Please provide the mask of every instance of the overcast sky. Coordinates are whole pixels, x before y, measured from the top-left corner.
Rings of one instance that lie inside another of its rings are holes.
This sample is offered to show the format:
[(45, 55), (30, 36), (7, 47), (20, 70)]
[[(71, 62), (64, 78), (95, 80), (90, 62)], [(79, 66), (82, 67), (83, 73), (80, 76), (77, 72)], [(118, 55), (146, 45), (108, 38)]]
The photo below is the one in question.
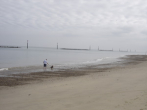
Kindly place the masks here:
[(119, 48), (123, 50), (142, 51), (147, 51), (147, 0), (0, 0), (0, 45), (8, 45), (25, 46), (28, 39), (30, 46), (44, 47), (56, 47), (58, 42), (60, 48), (66, 47), (73, 48), (89, 48), (90, 45), (92, 49), (97, 49), (99, 45), (101, 49), (112, 49), (118, 50)]

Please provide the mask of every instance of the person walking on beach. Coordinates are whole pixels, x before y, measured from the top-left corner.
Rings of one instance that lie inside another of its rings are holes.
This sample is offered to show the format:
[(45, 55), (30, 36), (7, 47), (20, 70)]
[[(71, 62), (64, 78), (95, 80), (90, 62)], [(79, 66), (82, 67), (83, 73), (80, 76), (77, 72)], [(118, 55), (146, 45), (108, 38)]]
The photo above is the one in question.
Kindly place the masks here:
[(46, 58), (43, 62), (44, 69), (46, 72), (47, 63), (48, 65), (48, 63)]

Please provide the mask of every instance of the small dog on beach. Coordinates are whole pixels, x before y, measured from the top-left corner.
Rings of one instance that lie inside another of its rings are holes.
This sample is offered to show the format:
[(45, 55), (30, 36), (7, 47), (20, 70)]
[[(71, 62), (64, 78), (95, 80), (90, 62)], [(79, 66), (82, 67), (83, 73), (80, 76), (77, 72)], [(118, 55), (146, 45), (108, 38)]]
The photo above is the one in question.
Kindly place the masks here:
[(53, 65), (49, 68), (53, 69)]

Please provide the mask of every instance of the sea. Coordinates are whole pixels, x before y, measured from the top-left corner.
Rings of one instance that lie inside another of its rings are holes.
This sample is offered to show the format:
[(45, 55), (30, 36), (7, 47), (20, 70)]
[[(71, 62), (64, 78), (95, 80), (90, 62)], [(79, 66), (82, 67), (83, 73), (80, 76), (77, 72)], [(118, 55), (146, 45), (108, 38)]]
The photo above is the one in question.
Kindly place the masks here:
[[(47, 60), (49, 65), (47, 67), (46, 71), (56, 71), (63, 69), (75, 68), (79, 68), (88, 66), (104, 64), (110, 63), (114, 63), (119, 62), (121, 57), (125, 57), (127, 55), (140, 55), (145, 53), (138, 52), (114, 51), (108, 51), (88, 50), (77, 50), (63, 49), (39, 47), (30, 47), (27, 49), (26, 47), (22, 47), (20, 48), (0, 48), (0, 76), (5, 76), (11, 74), (19, 74), (24, 73), (39, 72), (44, 71), (43, 64), (43, 62), (46, 58)], [(55, 69), (51, 70), (50, 68), (53, 64), (54, 68)]]

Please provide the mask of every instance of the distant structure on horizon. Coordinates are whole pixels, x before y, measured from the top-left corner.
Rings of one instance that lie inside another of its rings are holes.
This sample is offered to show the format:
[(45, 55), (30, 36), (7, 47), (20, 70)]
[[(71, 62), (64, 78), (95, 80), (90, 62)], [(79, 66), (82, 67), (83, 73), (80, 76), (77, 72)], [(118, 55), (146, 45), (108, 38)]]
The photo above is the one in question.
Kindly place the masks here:
[(89, 50), (91, 50), (91, 46), (89, 46)]
[(90, 50), (88, 49), (81, 49), (69, 48), (61, 48), (59, 49), (66, 50)]
[(28, 39), (27, 41), (27, 50), (28, 48)]
[(22, 47), (14, 46), (0, 46), (0, 48), (20, 48)]
[(99, 45), (98, 47), (98, 51), (113, 51), (113, 47), (112, 50), (103, 50), (99, 49)]
[(128, 52), (128, 49), (127, 51), (121, 50), (119, 48), (119, 52)]
[(57, 44), (57, 50), (58, 48), (58, 42)]

